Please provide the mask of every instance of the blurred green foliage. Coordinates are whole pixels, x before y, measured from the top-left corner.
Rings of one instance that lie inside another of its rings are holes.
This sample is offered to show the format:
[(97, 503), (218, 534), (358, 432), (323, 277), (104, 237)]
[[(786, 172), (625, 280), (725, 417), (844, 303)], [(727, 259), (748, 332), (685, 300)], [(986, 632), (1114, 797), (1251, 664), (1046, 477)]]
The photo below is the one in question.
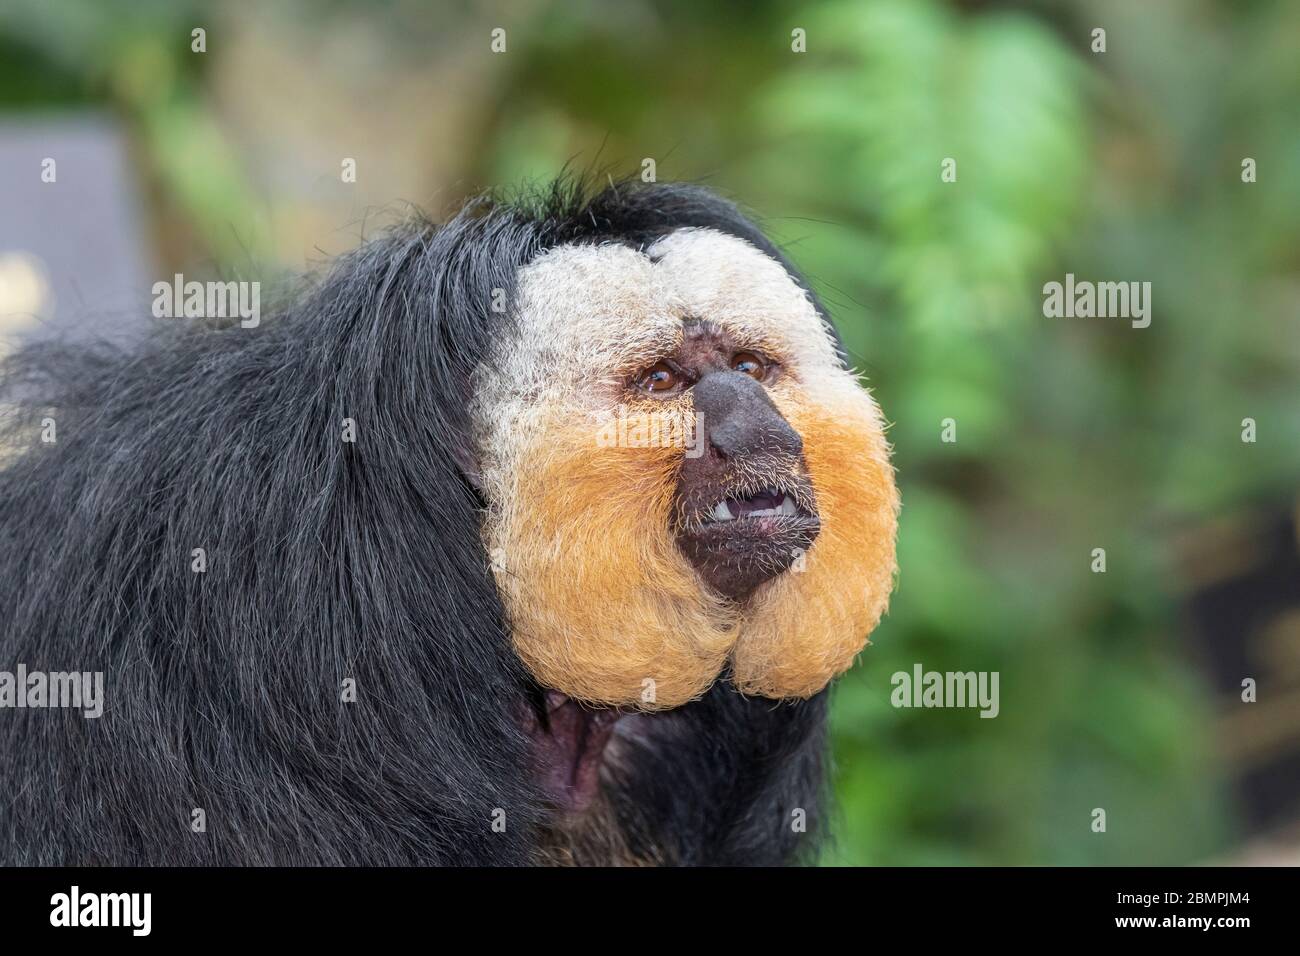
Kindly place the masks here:
[[(698, 179), (742, 200), (787, 248), (834, 310), (854, 359), (890, 417), (903, 495), (899, 587), (890, 613), (834, 696), (839, 836), (827, 863), (1190, 863), (1224, 852), (1235, 838), (1231, 802), (1215, 752), (1212, 696), (1191, 664), (1170, 531), (1260, 500), (1293, 494), (1300, 471), (1300, 403), (1296, 401), (1300, 153), (1300, 5), (1284, 2), (1024, 3), (869, 0), (735, 5), (648, 1), (431, 9), (405, 2), (296, 4), (303, 33), (326, 29), (333, 15), (364, 13), (384, 43), (412, 45), (429, 29), (485, 49), (488, 26), (509, 24), (511, 51), (493, 62), (482, 127), (466, 135), (459, 189), (550, 176), (567, 163), (629, 170), (654, 157), (660, 179)], [(115, 5), (17, 2), (0, 15), (9, 105), (110, 102), (135, 124), (151, 162), (218, 258), (242, 255), (221, 238), (255, 205), (235, 149), (203, 99), (204, 76), (184, 53), (196, 3)], [(1082, 279), (1152, 281), (1155, 318), (1145, 331), (1116, 320), (1044, 319), (1040, 287), (1069, 271)], [(1001, 715), (989, 721), (968, 710), (898, 710), (889, 705), (890, 675), (920, 662), (934, 670), (1001, 672)], [(1249, 415), (1268, 439), (1243, 446), (1238, 431)], [(1092, 548), (1107, 548), (1108, 573), (1089, 573)], [(1092, 807), (1108, 810), (1106, 837), (1090, 832)], [(1239, 164), (1256, 158), (1260, 182), (1243, 184)], [(1090, 51), (1094, 26), (1107, 28), (1107, 52)], [(808, 53), (791, 52), (792, 29), (805, 29)], [(941, 182), (941, 160), (956, 159), (957, 182)], [(956, 420), (957, 442), (939, 441), (944, 418)]]

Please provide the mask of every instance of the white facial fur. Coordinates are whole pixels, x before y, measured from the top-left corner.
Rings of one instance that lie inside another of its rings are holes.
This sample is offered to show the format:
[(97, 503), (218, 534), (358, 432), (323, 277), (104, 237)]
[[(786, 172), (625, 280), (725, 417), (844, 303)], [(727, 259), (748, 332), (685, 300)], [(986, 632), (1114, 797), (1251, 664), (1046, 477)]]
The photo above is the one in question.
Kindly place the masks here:
[(643, 253), (622, 244), (566, 245), (548, 251), (521, 270), (518, 306), (519, 338), (506, 344), (490, 368), (482, 369), (476, 385), (476, 429), (484, 480), (489, 483), (512, 473), (512, 451), (531, 430), (541, 409), (567, 409), (576, 415), (605, 412), (619, 400), (628, 376), (672, 353), (681, 342), (683, 319), (706, 319), (718, 323), (740, 342), (763, 342), (806, 392), (857, 386), (853, 376), (840, 367), (831, 341), (807, 293), (794, 282), (781, 264), (741, 239), (706, 228), (686, 228), (667, 235)]
[[(738, 690), (770, 697), (808, 697), (849, 666), (887, 604), (893, 574), (897, 500), (879, 410), (853, 374), (841, 367), (829, 335), (808, 296), (777, 261), (740, 239), (694, 227), (666, 236), (643, 253), (621, 244), (562, 246), (540, 256), (520, 271), (515, 332), (477, 373), (472, 411), (482, 484), (488, 504), (483, 533), (520, 657), (540, 683), (582, 700), (653, 709), (676, 706), (703, 693), (731, 659)], [(670, 449), (602, 446), (599, 436), (622, 406), (664, 408), (666, 416), (693, 416), (691, 393), (677, 393), (661, 405), (634, 386), (642, 372), (679, 351), (688, 319), (721, 326), (735, 350), (757, 352), (779, 365), (779, 375), (764, 386), (777, 409), (805, 439), (806, 463), (818, 502), (821, 531), (801, 573), (773, 579), (742, 610), (710, 590), (678, 547), (669, 525), (679, 457)]]

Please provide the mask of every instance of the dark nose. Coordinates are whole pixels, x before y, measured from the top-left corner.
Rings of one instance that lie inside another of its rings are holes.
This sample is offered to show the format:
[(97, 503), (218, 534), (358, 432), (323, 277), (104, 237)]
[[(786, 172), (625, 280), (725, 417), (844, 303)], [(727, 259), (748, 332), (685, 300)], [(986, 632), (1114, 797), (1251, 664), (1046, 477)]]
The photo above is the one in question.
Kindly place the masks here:
[(802, 439), (776, 408), (762, 385), (752, 377), (736, 371), (708, 373), (694, 385), (692, 391), (695, 411), (703, 418), (701, 424), (712, 447), (725, 457), (736, 458), (757, 454), (796, 455), (802, 454)]

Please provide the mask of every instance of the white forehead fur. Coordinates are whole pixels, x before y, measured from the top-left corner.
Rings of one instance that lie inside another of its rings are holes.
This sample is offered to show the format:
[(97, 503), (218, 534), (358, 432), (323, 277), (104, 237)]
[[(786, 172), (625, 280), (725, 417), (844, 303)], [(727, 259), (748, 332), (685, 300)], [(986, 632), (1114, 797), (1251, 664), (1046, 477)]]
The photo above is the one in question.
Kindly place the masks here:
[(796, 389), (807, 399), (860, 393), (855, 376), (841, 366), (831, 339), (808, 294), (795, 283), (781, 264), (746, 241), (706, 228), (687, 228), (670, 233), (643, 252), (621, 244), (569, 244), (547, 251), (520, 270), (515, 332), (476, 375), (472, 412), (481, 476), (492, 501), (512, 501), (519, 457), (557, 414), (571, 421), (600, 420), (626, 399), (630, 376), (675, 353), (683, 338), (683, 319), (711, 320), (741, 343), (761, 342), (785, 370), (778, 390)]
[(807, 292), (797, 285), (782, 265), (744, 240), (706, 228), (679, 230), (659, 240), (647, 252), (657, 262), (657, 280), (668, 289), (680, 313), (678, 318), (709, 319), (741, 337), (750, 336), (781, 344), (788, 364), (809, 369), (820, 366), (835, 368), (839, 365), (831, 340)]
[(681, 341), (683, 319), (705, 319), (717, 323), (741, 341), (761, 341), (774, 346), (783, 365), (801, 377), (838, 372), (839, 364), (831, 341), (807, 293), (796, 284), (781, 264), (744, 240), (705, 228), (687, 228), (670, 233), (643, 252), (622, 244), (570, 244), (551, 249), (520, 270), (517, 306), (517, 338), (505, 343), (477, 384), (478, 410), (492, 410), (491, 420), (479, 422), (490, 432), (510, 405), (592, 407), (602, 404), (622, 383), (629, 367), (648, 366), (671, 354)]

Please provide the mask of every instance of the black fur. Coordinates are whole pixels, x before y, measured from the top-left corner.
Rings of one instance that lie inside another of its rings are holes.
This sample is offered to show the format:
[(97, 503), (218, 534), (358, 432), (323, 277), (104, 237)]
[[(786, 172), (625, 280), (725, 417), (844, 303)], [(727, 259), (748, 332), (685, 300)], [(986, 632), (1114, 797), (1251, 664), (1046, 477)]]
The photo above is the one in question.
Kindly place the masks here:
[[(0, 862), (8, 864), (525, 864), (544, 858), (559, 829), (530, 769), (530, 740), (519, 717), (538, 695), (514, 654), (480, 539), (481, 502), (463, 472), (468, 372), (488, 357), (504, 317), (491, 312), (492, 289), (512, 290), (517, 268), (548, 247), (573, 240), (643, 244), (684, 225), (710, 225), (780, 254), (733, 206), (696, 187), (618, 184), (589, 199), (580, 186), (561, 184), (540, 200), (474, 201), (441, 228), (416, 220), (341, 259), (323, 282), (256, 329), (170, 324), (130, 351), (44, 344), (25, 347), (5, 361), (2, 401), (9, 404), (3, 443), (21, 446), (0, 471), (0, 670), (105, 671), (105, 712), (98, 720), (62, 709), (0, 709)], [(635, 719), (609, 768), (601, 826), (618, 828), (607, 841), (641, 859), (673, 863), (775, 863), (811, 856), (821, 829), (825, 699), (794, 705), (742, 698), (722, 681), (702, 700), (666, 715)], [(601, 836), (586, 835), (570, 853), (578, 862), (605, 862)], [(57, 420), (57, 443), (38, 442), (39, 420), (49, 414)], [(358, 702), (340, 702), (343, 679), (356, 679)], [(190, 570), (194, 548), (207, 551), (207, 572)], [(191, 832), (192, 809), (206, 811), (206, 833)], [(790, 827), (796, 808), (807, 811), (809, 834)], [(341, 441), (344, 418), (356, 421), (356, 443)], [(490, 826), (497, 807), (506, 810), (504, 833)]]

